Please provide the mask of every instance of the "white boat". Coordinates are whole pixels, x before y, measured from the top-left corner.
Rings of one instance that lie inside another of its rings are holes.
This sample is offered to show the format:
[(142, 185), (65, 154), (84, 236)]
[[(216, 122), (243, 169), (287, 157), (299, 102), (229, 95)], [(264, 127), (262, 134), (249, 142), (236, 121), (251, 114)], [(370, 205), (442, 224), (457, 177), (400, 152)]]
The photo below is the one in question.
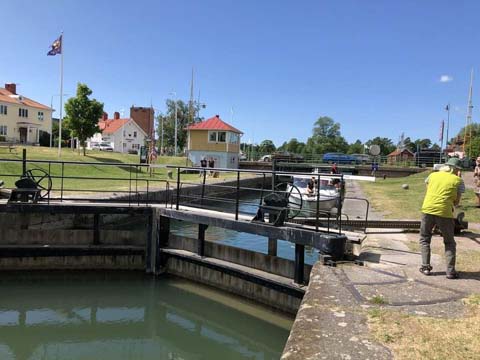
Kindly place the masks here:
[(318, 173), (315, 177), (315, 184), (313, 192), (308, 190), (308, 184), (312, 176), (303, 175), (293, 176), (293, 182), (287, 186), (287, 192), (289, 195), (289, 201), (292, 212), (297, 212), (297, 215), (303, 217), (315, 217), (317, 212), (317, 199), (319, 215), (327, 216), (328, 214), (335, 213), (343, 201), (344, 185), (342, 178), (338, 176), (321, 175), (319, 184), (318, 182)]

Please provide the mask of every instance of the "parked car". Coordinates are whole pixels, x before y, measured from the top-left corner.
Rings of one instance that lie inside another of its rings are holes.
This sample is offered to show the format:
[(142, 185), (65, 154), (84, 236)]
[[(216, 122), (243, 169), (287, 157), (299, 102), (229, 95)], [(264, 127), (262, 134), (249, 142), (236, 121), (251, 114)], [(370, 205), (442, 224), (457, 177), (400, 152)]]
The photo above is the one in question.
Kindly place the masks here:
[(272, 155), (265, 155), (261, 157), (259, 161), (264, 162), (271, 162), (272, 160)]
[(113, 151), (113, 147), (109, 144), (111, 143), (100, 143), (99, 148), (100, 151)]
[(349, 155), (341, 153), (327, 153), (323, 155), (323, 162), (327, 163), (348, 164), (355, 164), (358, 162), (356, 157)]
[(356, 158), (358, 164), (366, 164), (371, 162), (372, 160), (370, 155), (366, 154), (351, 154), (352, 157)]
[(93, 150), (100, 150), (100, 144), (96, 142), (91, 142), (90, 144), (90, 148)]
[(246, 161), (247, 159), (247, 155), (246, 157), (245, 153), (241, 152), (239, 154), (239, 160), (242, 161)]

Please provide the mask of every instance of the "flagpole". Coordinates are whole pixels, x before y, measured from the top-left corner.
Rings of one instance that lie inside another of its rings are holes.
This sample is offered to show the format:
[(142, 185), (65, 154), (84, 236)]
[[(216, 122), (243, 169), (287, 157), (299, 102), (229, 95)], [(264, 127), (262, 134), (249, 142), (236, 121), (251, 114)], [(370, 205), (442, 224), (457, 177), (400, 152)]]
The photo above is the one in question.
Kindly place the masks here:
[(450, 103), (448, 103), (446, 108), (447, 112), (447, 121), (446, 136), (445, 147), (447, 150), (448, 153), (448, 149), (449, 131), (449, 126), (450, 108)]
[(62, 132), (62, 123), (63, 101), (63, 69), (64, 47), (64, 43), (63, 32), (62, 30), (61, 37), (61, 54), (60, 75), (60, 103), (59, 124), (59, 130), (58, 151), (58, 157), (62, 156), (61, 155)]

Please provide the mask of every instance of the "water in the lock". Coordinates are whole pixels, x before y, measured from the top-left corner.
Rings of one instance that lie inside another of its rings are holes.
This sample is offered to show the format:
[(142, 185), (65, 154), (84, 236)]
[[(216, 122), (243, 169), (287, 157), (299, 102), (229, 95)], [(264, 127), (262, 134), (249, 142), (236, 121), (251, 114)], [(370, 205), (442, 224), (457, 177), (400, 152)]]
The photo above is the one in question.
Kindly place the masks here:
[(266, 308), (210, 288), (175, 278), (153, 278), (140, 273), (102, 273), (51, 272), (45, 273), (1, 273), (0, 281), (0, 360), (53, 359), (101, 359), (106, 360), (139, 359), (279, 359), (293, 322), (291, 318)]

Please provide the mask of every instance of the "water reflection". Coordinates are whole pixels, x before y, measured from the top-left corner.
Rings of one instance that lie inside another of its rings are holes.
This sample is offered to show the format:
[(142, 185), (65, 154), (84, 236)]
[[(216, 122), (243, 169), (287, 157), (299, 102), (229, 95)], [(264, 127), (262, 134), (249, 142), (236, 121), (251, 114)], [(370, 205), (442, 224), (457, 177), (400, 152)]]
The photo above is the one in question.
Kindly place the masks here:
[(142, 274), (106, 274), (49, 273), (36, 275), (28, 274), (18, 276), (2, 274), (0, 278), (0, 290), (3, 295), (0, 299), (0, 359), (209, 359), (278, 359), (288, 335), (292, 319), (232, 296), (189, 282), (172, 278), (153, 279)]

